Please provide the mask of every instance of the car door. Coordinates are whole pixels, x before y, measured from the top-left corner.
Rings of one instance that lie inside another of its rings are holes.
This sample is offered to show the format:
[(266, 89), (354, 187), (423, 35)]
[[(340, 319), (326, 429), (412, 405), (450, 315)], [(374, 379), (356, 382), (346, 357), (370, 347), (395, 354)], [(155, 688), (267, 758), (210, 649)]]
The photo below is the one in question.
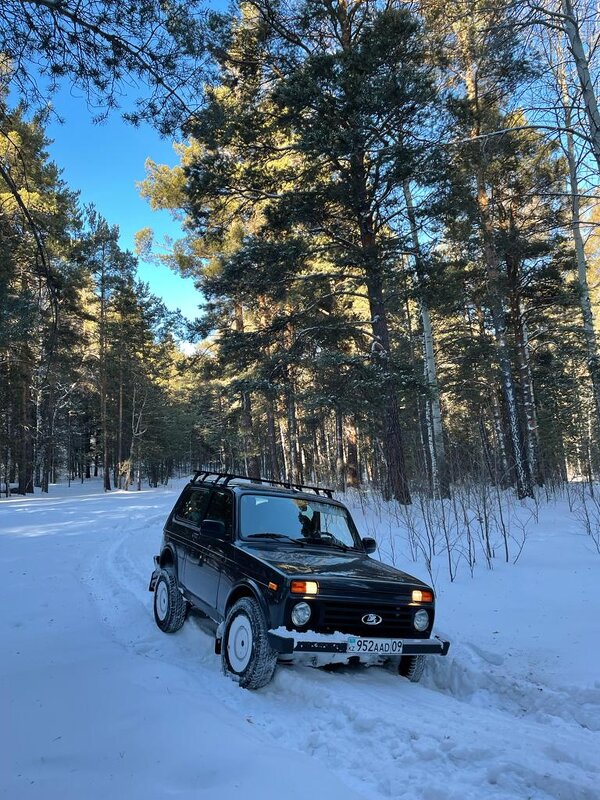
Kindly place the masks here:
[[(186, 585), (190, 591), (216, 611), (220, 580), (223, 564), (227, 561), (231, 547), (233, 512), (233, 497), (230, 491), (223, 489), (213, 489), (203, 520), (207, 524), (199, 529), (190, 552), (189, 562), (186, 560)], [(216, 533), (211, 522), (223, 522), (222, 533)]]
[(182, 588), (188, 589), (188, 577), (186, 573), (186, 567), (193, 550), (197, 547), (196, 541), (200, 528), (200, 524), (203, 518), (210, 499), (210, 487), (190, 487), (182, 496), (174, 512), (170, 525), (170, 536), (176, 544), (178, 555), (178, 579)]

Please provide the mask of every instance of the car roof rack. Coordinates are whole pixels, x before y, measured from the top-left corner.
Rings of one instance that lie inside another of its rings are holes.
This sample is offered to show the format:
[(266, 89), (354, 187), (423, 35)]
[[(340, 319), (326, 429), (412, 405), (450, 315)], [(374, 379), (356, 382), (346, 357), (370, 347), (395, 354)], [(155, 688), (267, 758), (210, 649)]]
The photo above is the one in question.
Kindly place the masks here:
[(281, 481), (268, 478), (203, 469), (195, 471), (194, 476), (191, 483), (196, 484), (206, 483), (208, 482), (214, 485), (226, 486), (234, 479), (244, 480), (259, 484), (264, 484), (283, 487), (295, 491), (311, 491), (318, 495), (322, 495), (331, 499), (333, 496), (333, 489), (314, 486), (286, 481)]

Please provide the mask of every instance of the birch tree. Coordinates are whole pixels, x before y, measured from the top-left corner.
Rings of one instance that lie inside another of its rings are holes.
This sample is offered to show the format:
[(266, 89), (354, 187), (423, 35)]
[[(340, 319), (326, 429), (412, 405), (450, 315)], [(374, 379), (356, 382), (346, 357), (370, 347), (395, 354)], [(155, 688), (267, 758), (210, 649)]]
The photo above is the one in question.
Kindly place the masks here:
[[(598, 173), (590, 166), (588, 136), (581, 135), (582, 99), (585, 110), (584, 118), (590, 119), (587, 108), (591, 101), (592, 111), (595, 105), (590, 93), (594, 91), (594, 82), (589, 86), (586, 94), (582, 94), (580, 73), (583, 67), (577, 68), (574, 62), (571, 41), (565, 28), (557, 24), (544, 26), (541, 36), (542, 50), (545, 56), (548, 70), (545, 76), (549, 94), (549, 102), (555, 121), (557, 136), (568, 165), (568, 177), (565, 188), (570, 207), (570, 226), (574, 251), (583, 336), (586, 350), (586, 363), (591, 385), (596, 419), (596, 430), (600, 432), (600, 358), (588, 275), (590, 269), (586, 252), (586, 228), (585, 207), (597, 191), (599, 180)], [(577, 28), (571, 33), (584, 48)], [(584, 63), (590, 66), (587, 57)]]
[[(523, 447), (523, 433), (520, 422), (508, 331), (506, 295), (496, 229), (496, 200), (494, 190), (493, 160), (498, 148), (504, 147), (506, 139), (488, 140), (487, 135), (512, 126), (501, 109), (528, 70), (522, 47), (510, 25), (510, 15), (507, 5), (501, 1), (485, 4), (465, 4), (459, 1), (452, 6), (449, 14), (451, 35), (446, 45), (453, 65), (454, 95), (450, 94), (450, 107), (458, 129), (464, 137), (452, 155), (448, 168), (451, 175), (455, 170), (469, 193), (470, 213), (476, 226), (486, 285), (486, 304), (489, 310), (495, 341), (518, 496), (524, 497), (532, 494), (531, 473)], [(428, 7), (435, 25), (441, 23), (440, 8)]]
[(427, 401), (430, 405), (430, 412), (427, 416), (427, 422), (430, 429), (428, 437), (431, 452), (430, 459), (432, 467), (432, 488), (434, 496), (449, 497), (449, 474), (446, 453), (439, 386), (433, 333), (429, 305), (423, 285), (423, 258), (410, 182), (405, 180), (402, 185), (406, 204), (415, 267), (416, 291), (423, 331), (423, 351), (424, 379), (428, 394)]

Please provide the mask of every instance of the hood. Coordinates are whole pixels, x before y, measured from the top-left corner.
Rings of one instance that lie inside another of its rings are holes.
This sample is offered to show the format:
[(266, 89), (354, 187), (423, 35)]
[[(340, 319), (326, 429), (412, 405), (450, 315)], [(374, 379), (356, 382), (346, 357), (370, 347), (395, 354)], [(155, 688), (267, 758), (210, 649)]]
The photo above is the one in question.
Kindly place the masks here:
[(327, 585), (334, 587), (335, 583), (342, 581), (349, 588), (399, 594), (404, 592), (399, 585), (415, 587), (428, 586), (418, 579), (402, 571), (371, 558), (364, 554), (352, 551), (334, 550), (324, 547), (295, 549), (280, 547), (271, 548), (252, 544), (244, 547), (249, 553), (290, 578), (306, 577), (323, 581), (320, 594), (326, 594)]

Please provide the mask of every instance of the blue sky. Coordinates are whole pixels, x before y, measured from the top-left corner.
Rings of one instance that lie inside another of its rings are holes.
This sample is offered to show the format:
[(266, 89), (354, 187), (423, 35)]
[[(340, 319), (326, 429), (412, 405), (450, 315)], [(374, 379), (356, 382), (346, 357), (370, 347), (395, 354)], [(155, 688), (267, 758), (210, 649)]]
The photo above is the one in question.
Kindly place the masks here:
[[(110, 224), (119, 226), (121, 247), (134, 251), (134, 233), (144, 227), (153, 227), (159, 242), (165, 234), (177, 239), (181, 229), (168, 212), (154, 212), (139, 194), (135, 183), (145, 177), (144, 163), (147, 156), (159, 163), (176, 164), (177, 160), (171, 142), (163, 139), (147, 125), (136, 128), (123, 121), (118, 110), (113, 111), (105, 122), (93, 124), (93, 115), (80, 92), (65, 88), (53, 97), (53, 105), (58, 115), (64, 119), (64, 124), (52, 121), (47, 128), (48, 137), (54, 141), (48, 148), (51, 157), (62, 170), (64, 179), (71, 189), (80, 190), (82, 203), (93, 203)], [(170, 309), (179, 308), (189, 319), (197, 316), (201, 297), (195, 288), (191, 279), (184, 279), (166, 268), (140, 262), (138, 273), (140, 278), (149, 283), (152, 292), (161, 297)]]

